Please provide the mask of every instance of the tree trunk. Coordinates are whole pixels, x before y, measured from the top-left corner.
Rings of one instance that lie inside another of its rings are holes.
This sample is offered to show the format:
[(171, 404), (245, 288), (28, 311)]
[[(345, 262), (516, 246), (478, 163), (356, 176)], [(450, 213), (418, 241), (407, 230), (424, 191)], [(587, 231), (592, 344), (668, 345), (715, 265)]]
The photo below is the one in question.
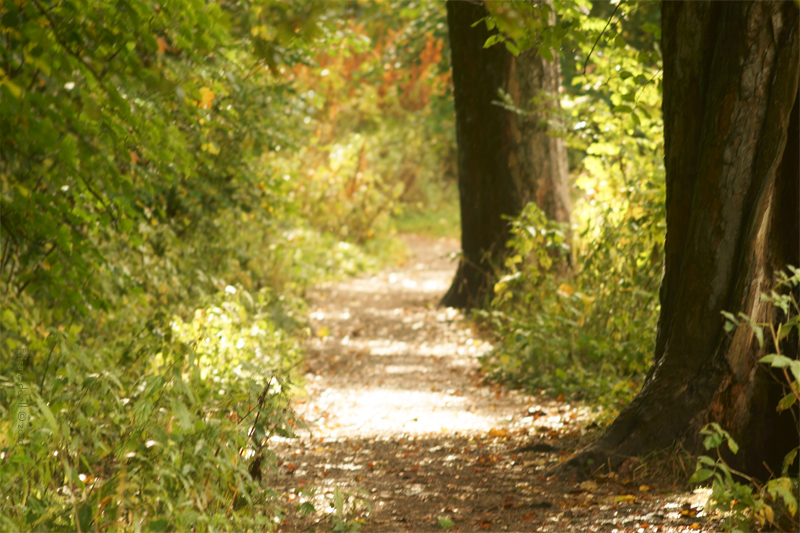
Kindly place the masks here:
[[(667, 230), (664, 272), (660, 295), (661, 309), (653, 364), (638, 396), (625, 408), (600, 439), (572, 460), (565, 469), (609, 462), (613, 466), (630, 456), (669, 446), (680, 440), (689, 451), (701, 452), (699, 430), (707, 422), (718, 422), (742, 446), (736, 462), (754, 475), (767, 477), (763, 461), (779, 472), (782, 456), (798, 443), (796, 424), (791, 412), (776, 413), (781, 388), (758, 359), (764, 355), (750, 329), (744, 326), (727, 335), (720, 312), (744, 313), (764, 323), (774, 319), (758, 292), (769, 292), (786, 264), (800, 265), (800, 237), (798, 83), (800, 68), (797, 7), (791, 2), (663, 2), (662, 45), (664, 60), (663, 102), (667, 193)], [(797, 355), (797, 340), (791, 350)]]
[[(488, 14), (482, 5), (464, 1), (448, 1), (447, 9), (452, 62), (458, 155), (458, 176), (460, 196), (463, 256), (451, 287), (442, 300), (442, 305), (463, 308), (478, 306), (485, 294), (491, 291), (490, 280), (494, 265), (498, 265), (505, 252), (505, 244), (508, 237), (508, 221), (503, 217), (516, 216), (528, 201), (535, 201), (551, 219), (568, 224), (570, 210), (568, 190), (566, 148), (563, 139), (548, 136), (544, 105), (558, 105), (557, 97), (560, 76), (558, 60), (550, 62), (537, 55), (535, 50), (528, 50), (515, 57), (499, 44), (486, 49), (482, 46), (490, 35), (483, 22), (472, 28), (474, 23)], [(500, 89), (508, 94), (519, 109), (530, 109), (535, 97), (550, 103), (537, 103), (539, 111), (527, 114), (510, 111), (493, 103), (499, 100)]]

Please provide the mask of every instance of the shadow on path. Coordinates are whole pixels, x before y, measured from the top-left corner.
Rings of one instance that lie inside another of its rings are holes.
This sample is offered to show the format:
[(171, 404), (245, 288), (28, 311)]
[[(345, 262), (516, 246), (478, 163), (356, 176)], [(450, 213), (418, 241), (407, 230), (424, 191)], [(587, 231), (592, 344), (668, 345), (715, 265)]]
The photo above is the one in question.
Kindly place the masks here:
[[(586, 482), (545, 477), (547, 466), (565, 460), (578, 445), (590, 418), (587, 408), (482, 384), (477, 357), (492, 349), (458, 310), (436, 307), (450, 283), (457, 264), (448, 257), (459, 250), (457, 241), (404, 236), (411, 254), (403, 265), (372, 276), (318, 286), (310, 295), (312, 333), (306, 366), (307, 396), (297, 407), (312, 431), (294, 440), (275, 439), (271, 447), (278, 456), (279, 471), (271, 485), (282, 494), (289, 512), (279, 527), (282, 531), (330, 531), (334, 524), (333, 493), (336, 486), (345, 496), (342, 526), (369, 531), (438, 531), (447, 526), (460, 531), (681, 531), (696, 524), (697, 505), (705, 496), (679, 495), (667, 497), (638, 482), (635, 463), (617, 477)], [(303, 516), (301, 503), (312, 503), (316, 511)], [(519, 450), (532, 443), (540, 444), (535, 450)]]

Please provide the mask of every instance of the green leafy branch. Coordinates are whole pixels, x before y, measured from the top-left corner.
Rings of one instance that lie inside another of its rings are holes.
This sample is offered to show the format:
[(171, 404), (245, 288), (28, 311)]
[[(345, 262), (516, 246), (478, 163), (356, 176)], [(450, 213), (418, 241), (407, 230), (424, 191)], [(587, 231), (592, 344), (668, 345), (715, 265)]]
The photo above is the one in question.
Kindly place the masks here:
[[(748, 531), (751, 523), (754, 519), (763, 525), (769, 524), (780, 529), (781, 516), (769, 502), (781, 503), (785, 509), (784, 518), (790, 521), (793, 527), (797, 527), (798, 501), (796, 497), (800, 476), (790, 476), (789, 471), (797, 456), (800, 447), (794, 448), (784, 457), (781, 476), (762, 483), (756, 479), (734, 469), (720, 456), (719, 448), (725, 441), (731, 453), (736, 454), (739, 448), (731, 435), (716, 423), (710, 423), (701, 430), (701, 434), (706, 436), (703, 443), (706, 450), (715, 449), (717, 453), (717, 460), (707, 456), (700, 456), (690, 483), (702, 484), (713, 477), (712, 489), (707, 506), (708, 510), (719, 510), (727, 514), (725, 529), (732, 531)], [(781, 344), (793, 330), (800, 330), (800, 307), (793, 292), (800, 284), (800, 269), (788, 266), (791, 275), (781, 272), (777, 287), (768, 294), (762, 293), (759, 297), (773, 308), (779, 308), (783, 313), (783, 320), (777, 327), (771, 322), (757, 322), (743, 312), (736, 316), (728, 312), (721, 312), (726, 319), (725, 328), (729, 333), (741, 325), (747, 325), (756, 337), (760, 349), (764, 348), (764, 331), (768, 329), (775, 352), (760, 358), (759, 362), (782, 370), (789, 392), (779, 402), (776, 409), (780, 412), (789, 409), (800, 400), (800, 362), (781, 353)], [(736, 481), (734, 476), (744, 479), (747, 483)]]

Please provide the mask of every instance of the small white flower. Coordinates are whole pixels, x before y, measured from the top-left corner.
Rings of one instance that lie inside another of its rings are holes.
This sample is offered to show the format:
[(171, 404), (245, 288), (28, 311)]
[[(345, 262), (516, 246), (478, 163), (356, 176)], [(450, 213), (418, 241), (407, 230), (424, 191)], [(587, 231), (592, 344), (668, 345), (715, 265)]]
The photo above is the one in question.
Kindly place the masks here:
[(67, 82), (66, 84), (65, 82), (64, 88), (68, 90), (72, 90), (75, 86), (75, 83), (73, 82)]
[(236, 293), (236, 288), (230, 285), (229, 285), (225, 287), (225, 292), (232, 295)]

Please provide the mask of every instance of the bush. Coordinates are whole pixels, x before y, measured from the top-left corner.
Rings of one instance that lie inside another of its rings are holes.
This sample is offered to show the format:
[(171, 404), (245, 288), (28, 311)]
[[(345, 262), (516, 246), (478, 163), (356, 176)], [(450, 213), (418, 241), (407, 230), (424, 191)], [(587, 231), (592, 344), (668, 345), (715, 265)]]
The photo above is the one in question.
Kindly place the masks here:
[(272, 435), (292, 436), (295, 422), (290, 408), (286, 372), (300, 357), (301, 324), (297, 322), (297, 304), (263, 289), (254, 294), (232, 287), (209, 298), (189, 322), (159, 312), (136, 335), (120, 337), (129, 344), (86, 342), (83, 347), (74, 343), (78, 329), (50, 331), (47, 361), (33, 361), (20, 350), (13, 369), (4, 365), (0, 377), (0, 418), (0, 485), (3, 491), (2, 522), (5, 530), (85, 531), (105, 527), (159, 530), (269, 530), (279, 512), (274, 495), (261, 481), (262, 470), (274, 465), (274, 457), (265, 445)]

